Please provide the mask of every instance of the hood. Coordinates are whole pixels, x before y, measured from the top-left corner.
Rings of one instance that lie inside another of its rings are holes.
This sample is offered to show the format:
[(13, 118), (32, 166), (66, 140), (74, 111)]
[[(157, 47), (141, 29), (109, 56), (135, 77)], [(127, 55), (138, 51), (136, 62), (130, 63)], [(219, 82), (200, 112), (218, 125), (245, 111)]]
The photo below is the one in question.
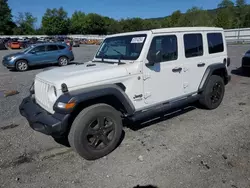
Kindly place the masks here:
[(58, 88), (60, 88), (62, 83), (63, 83), (67, 84), (68, 88), (78, 87), (79, 86), (88, 84), (92, 85), (97, 82), (108, 80), (118, 77), (123, 77), (128, 75), (128, 72), (124, 65), (121, 65), (105, 63), (87, 62), (89, 63), (80, 64), (76, 65), (76, 64), (63, 67), (54, 68), (40, 73), (36, 75), (36, 78), (46, 81), (51, 84), (55, 85)]
[(19, 55), (23, 54), (23, 52), (16, 52), (18, 53), (14, 53), (4, 56), (4, 58), (6, 58)]

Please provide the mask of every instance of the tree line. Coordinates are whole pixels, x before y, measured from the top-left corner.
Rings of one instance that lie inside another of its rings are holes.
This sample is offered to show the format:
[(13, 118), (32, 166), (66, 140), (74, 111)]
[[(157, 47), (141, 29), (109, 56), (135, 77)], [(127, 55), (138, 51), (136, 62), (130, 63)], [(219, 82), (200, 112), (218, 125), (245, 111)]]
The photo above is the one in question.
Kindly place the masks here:
[(118, 20), (108, 17), (93, 13), (86, 14), (81, 11), (75, 11), (70, 18), (64, 7), (49, 9), (48, 8), (42, 18), (41, 28), (35, 28), (37, 20), (35, 16), (28, 12), (20, 13), (15, 17), (13, 16), (10, 8), (8, 5), (8, 0), (0, 0), (0, 34), (11, 35), (27, 35), (38, 34), (55, 35), (78, 34), (93, 34), (104, 35), (116, 33), (151, 29), (160, 28), (171, 27), (194, 26), (212, 26), (221, 27), (225, 29), (234, 28), (250, 27), (250, 5), (246, 4), (245, 0), (236, 0), (236, 2), (229, 0), (223, 0), (218, 4), (216, 9), (212, 10), (204, 10), (198, 7), (193, 7), (189, 9), (184, 13), (179, 10), (177, 10), (169, 16), (158, 18), (145, 19), (137, 18), (122, 19)]

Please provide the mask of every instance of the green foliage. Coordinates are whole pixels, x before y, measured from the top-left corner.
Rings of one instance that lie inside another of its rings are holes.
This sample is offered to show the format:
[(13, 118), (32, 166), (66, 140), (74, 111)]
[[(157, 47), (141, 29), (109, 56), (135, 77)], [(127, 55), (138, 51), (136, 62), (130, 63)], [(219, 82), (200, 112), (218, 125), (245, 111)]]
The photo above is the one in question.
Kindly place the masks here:
[(80, 11), (75, 11), (72, 15), (71, 19), (70, 20), (70, 33), (74, 33), (83, 34), (85, 33), (85, 13), (84, 13)]
[(246, 5), (246, 4), (245, 0), (236, 0), (236, 6), (238, 7), (242, 7)]
[(42, 28), (45, 34), (48, 35), (64, 35), (69, 33), (70, 20), (69, 19), (67, 15), (67, 13), (62, 7), (58, 9), (54, 8), (55, 9), (47, 9), (43, 17), (42, 18)]
[(211, 17), (208, 13), (207, 11), (201, 10), (203, 9), (196, 7), (192, 7), (194, 8), (189, 9), (184, 15), (180, 17), (178, 25), (183, 26), (189, 27), (194, 26), (212, 26), (213, 24)]
[(225, 29), (227, 29), (232, 28), (233, 22), (233, 16), (230, 11), (229, 9), (224, 8), (219, 10), (218, 11), (214, 22), (216, 27), (221, 27)]
[(15, 25), (12, 21), (11, 9), (10, 9), (8, 5), (8, 1), (6, 0), (0, 0), (0, 34), (3, 34), (8, 35), (12, 34), (12, 30)]
[(223, 0), (216, 6), (219, 8), (212, 10), (204, 10), (198, 7), (193, 7), (189, 9), (184, 14), (179, 10), (174, 11), (171, 15), (165, 17), (148, 19), (134, 18), (130, 18), (118, 20), (97, 14), (93, 13), (86, 14), (81, 11), (75, 11), (70, 18), (66, 12), (62, 7), (58, 9), (47, 9), (42, 19), (42, 27), (36, 30), (34, 26), (37, 20), (34, 16), (29, 13), (19, 13), (13, 24), (10, 8), (8, 6), (7, 0), (0, 0), (0, 34), (24, 34), (42, 34), (53, 35), (76, 34), (94, 34), (103, 35), (134, 31), (171, 27), (176, 27), (211, 26), (221, 27), (225, 29), (244, 27), (250, 27), (250, 6), (246, 4), (246, 0), (238, 0), (234, 1), (230, 0)]
[(234, 3), (230, 0), (222, 0), (222, 2), (218, 4), (218, 8), (227, 8), (235, 6), (234, 5)]
[(17, 19), (16, 17), (16, 21), (17, 27), (13, 28), (13, 33), (17, 35), (24, 35), (26, 34), (31, 35), (36, 33), (35, 28), (35, 24), (37, 20), (31, 13), (27, 12), (23, 13), (19, 13)]
[(105, 23), (105, 18), (103, 16), (93, 13), (89, 13), (91, 14), (86, 15), (85, 19), (84, 24), (85, 33), (92, 34), (97, 34), (99, 35), (108, 33), (107, 32)]

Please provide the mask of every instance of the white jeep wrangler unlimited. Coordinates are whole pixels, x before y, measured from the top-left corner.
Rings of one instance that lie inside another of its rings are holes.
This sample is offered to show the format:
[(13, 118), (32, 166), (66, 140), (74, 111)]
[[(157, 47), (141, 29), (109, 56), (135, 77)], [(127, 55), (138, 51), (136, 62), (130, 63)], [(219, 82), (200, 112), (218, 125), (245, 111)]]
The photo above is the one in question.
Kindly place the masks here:
[(128, 119), (133, 121), (142, 120), (146, 117), (197, 101), (208, 109), (215, 109), (220, 105), (223, 99), (225, 88), (231, 77), (228, 72), (230, 61), (227, 54), (227, 47), (224, 35), (223, 29), (210, 27), (184, 27), (182, 28), (169, 28), (117, 34), (109, 36), (104, 40), (92, 61), (81, 64), (57, 68), (37, 74), (30, 90), (31, 95), (24, 99), (19, 108), (21, 114), (26, 118), (33, 129), (56, 138), (67, 138), (71, 147), (81, 156), (88, 160), (94, 160), (109, 154), (116, 148), (121, 138), (123, 125), (123, 119)]

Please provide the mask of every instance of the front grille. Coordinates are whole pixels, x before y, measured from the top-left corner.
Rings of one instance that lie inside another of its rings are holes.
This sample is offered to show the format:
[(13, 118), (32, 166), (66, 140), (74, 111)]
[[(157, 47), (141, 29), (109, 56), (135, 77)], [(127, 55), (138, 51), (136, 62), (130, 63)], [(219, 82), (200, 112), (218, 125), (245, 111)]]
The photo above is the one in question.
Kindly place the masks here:
[(35, 94), (35, 98), (37, 103), (43, 108), (49, 112), (51, 113), (55, 112), (53, 110), (53, 104), (50, 102), (48, 93), (50, 85), (51, 84), (44, 82), (46, 81), (43, 81), (36, 79), (34, 84)]

